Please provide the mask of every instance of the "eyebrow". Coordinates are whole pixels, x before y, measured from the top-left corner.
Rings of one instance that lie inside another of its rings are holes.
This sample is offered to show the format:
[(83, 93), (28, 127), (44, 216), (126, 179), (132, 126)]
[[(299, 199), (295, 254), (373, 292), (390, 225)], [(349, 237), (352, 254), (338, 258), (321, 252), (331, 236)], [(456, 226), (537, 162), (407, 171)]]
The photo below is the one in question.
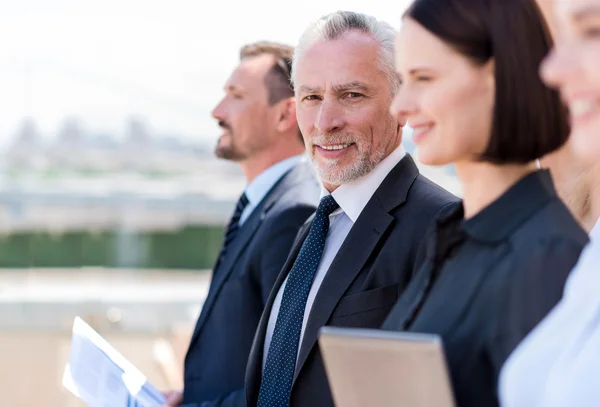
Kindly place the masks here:
[[(436, 71), (432, 68), (426, 67), (417, 67), (409, 70), (408, 73), (407, 77), (413, 77), (418, 74), (422, 72), (433, 74)], [(401, 80), (403, 79), (403, 75), (401, 73), (397, 72), (396, 73), (397, 77), (400, 81)]]
[[(366, 92), (370, 89), (368, 86), (362, 82), (358, 81), (353, 81), (341, 84), (333, 85), (331, 88), (332, 92), (337, 93), (341, 93), (353, 90), (357, 91)], [(302, 85), (298, 87), (299, 92), (304, 93), (323, 93), (323, 87), (313, 87), (305, 85)]]
[(580, 9), (575, 11), (572, 16), (572, 20), (579, 22), (587, 19), (592, 17), (600, 15), (600, 8), (599, 6), (589, 5), (591, 6), (584, 7)]
[(409, 74), (412, 75), (413, 75), (420, 72), (433, 72), (434, 70), (434, 69), (427, 67), (417, 67), (409, 70)]
[(298, 87), (298, 91), (304, 93), (322, 93), (322, 88), (318, 87), (313, 87), (305, 85), (302, 85)]
[(341, 93), (346, 92), (352, 90), (357, 90), (363, 92), (367, 92), (370, 88), (365, 84), (359, 81), (353, 81), (351, 82), (334, 85), (332, 87), (332, 91), (335, 93)]

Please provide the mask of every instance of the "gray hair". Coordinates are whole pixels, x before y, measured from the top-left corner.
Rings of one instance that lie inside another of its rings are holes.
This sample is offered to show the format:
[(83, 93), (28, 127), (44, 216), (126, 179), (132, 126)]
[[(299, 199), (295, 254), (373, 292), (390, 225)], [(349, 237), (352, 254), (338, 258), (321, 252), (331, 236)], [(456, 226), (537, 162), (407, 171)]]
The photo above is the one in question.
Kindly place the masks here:
[(394, 96), (400, 84), (395, 69), (394, 55), (396, 30), (392, 26), (385, 22), (378, 20), (374, 17), (360, 13), (348, 11), (338, 11), (334, 13), (326, 15), (311, 24), (303, 33), (295, 50), (292, 62), (291, 82), (295, 85), (296, 79), (295, 72), (299, 60), (307, 47), (318, 40), (332, 41), (338, 38), (345, 33), (352, 30), (357, 30), (371, 35), (379, 42), (381, 47), (380, 58), (381, 69), (388, 79), (391, 93)]

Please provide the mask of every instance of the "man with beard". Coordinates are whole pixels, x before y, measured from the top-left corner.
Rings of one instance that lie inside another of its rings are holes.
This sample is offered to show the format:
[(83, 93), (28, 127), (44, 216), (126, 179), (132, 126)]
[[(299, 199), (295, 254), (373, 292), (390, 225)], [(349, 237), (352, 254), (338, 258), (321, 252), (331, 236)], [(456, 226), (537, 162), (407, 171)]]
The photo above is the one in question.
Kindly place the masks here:
[(402, 126), (388, 110), (399, 85), (394, 65), (395, 30), (387, 24), (365, 15), (351, 12), (337, 12), (320, 19), (310, 26), (301, 38), (294, 54), (292, 76), (295, 89), (298, 122), (310, 157), (318, 172), (322, 184), (321, 200), (314, 217), (303, 227), (267, 302), (251, 351), (246, 376), (246, 406), (272, 407), (295, 406), (334, 406), (317, 341), (319, 330), (323, 325), (368, 328), (379, 328), (410, 279), (426, 229), (439, 212), (456, 201), (455, 197), (420, 174), (413, 160), (401, 147)]
[(222, 249), (214, 267), (210, 289), (195, 328), (185, 360), (184, 389), (167, 393), (168, 406), (188, 405), (201, 407), (220, 406), (245, 406), (243, 389), (245, 368), (256, 327), (273, 284), (285, 261), (300, 227), (314, 211), (318, 201), (319, 187), (312, 167), (304, 155), (304, 144), (296, 121), (295, 100), (289, 78), (293, 48), (281, 44), (262, 42), (245, 46), (241, 51), (241, 61), (226, 83), (224, 97), (214, 110), (213, 115), (223, 130), (216, 149), (216, 156), (237, 162), (244, 172), (247, 184), (228, 225)]

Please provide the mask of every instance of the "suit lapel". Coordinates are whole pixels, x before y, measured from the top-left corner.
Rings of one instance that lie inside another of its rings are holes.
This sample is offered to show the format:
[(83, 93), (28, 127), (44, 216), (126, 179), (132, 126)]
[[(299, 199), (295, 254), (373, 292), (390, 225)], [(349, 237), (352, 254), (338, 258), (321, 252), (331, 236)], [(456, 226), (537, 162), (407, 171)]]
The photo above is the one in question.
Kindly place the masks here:
[(228, 254), (223, 260), (218, 270), (214, 270), (209, 292), (205, 301), (202, 307), (202, 311), (193, 333), (190, 344), (191, 348), (202, 329), (214, 305), (223, 286), (228, 279), (235, 268), (236, 264), (264, 220), (268, 212), (287, 190), (296, 184), (305, 180), (308, 174), (306, 164), (299, 164), (287, 173), (283, 175), (279, 181), (274, 185), (266, 196), (243, 224), (240, 229), (237, 236), (228, 249)]
[(319, 289), (309, 316), (300, 349), (295, 375), (295, 378), (302, 368), (309, 354), (317, 340), (319, 329), (325, 325), (340, 299), (361, 270), (364, 264), (372, 253), (375, 247), (395, 219), (385, 211), (377, 200), (372, 200), (365, 209), (352, 228), (330, 267)]
[(304, 241), (308, 235), (314, 216), (313, 214), (310, 219), (303, 225), (298, 234), (298, 236), (282, 269), (271, 291), (259, 323), (250, 354), (247, 371), (252, 373), (247, 376), (246, 387), (249, 400), (257, 400), (262, 376), (262, 366), (264, 345), (267, 327), (273, 305), (276, 297), (291, 269)]
[(190, 348), (195, 341), (205, 323), (224, 284), (231, 274), (238, 259), (258, 229), (262, 220), (260, 208), (256, 208), (239, 230), (238, 234), (228, 249), (229, 254), (224, 258), (218, 270), (214, 270), (209, 292), (203, 305), (201, 314), (192, 336)]
[[(390, 212), (406, 200), (411, 186), (419, 174), (417, 167), (410, 156), (406, 155), (386, 177), (357, 220), (328, 271), (315, 299), (300, 348), (299, 357), (294, 377), (295, 381), (316, 341), (319, 329), (324, 326), (341, 298), (360, 271), (381, 238), (393, 223), (394, 219)], [(259, 324), (249, 359), (246, 378), (246, 400), (251, 406), (258, 399), (262, 374), (263, 351), (267, 327), (275, 298), (290, 271), (302, 245), (308, 234), (312, 221), (312, 217), (302, 228), (290, 254), (271, 292)]]
[(318, 338), (319, 329), (326, 324), (338, 303), (370, 257), (381, 238), (394, 223), (394, 218), (389, 212), (406, 201), (410, 187), (418, 175), (418, 170), (408, 154), (396, 166), (384, 180), (363, 210), (350, 231), (329, 269), (318, 292), (312, 307), (301, 345), (294, 378), (295, 381)]

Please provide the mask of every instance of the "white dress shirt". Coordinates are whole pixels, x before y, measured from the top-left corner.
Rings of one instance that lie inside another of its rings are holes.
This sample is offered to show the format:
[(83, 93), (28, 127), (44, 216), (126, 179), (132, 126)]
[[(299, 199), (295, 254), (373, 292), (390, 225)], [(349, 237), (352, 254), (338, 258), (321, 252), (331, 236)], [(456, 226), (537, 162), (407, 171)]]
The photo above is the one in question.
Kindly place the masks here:
[(502, 407), (600, 407), (600, 219), (590, 234), (590, 242), (584, 249), (565, 286), (563, 298), (540, 324), (535, 328), (515, 350), (507, 360), (502, 368), (499, 384), (500, 399)]
[(273, 165), (265, 170), (259, 175), (246, 187), (245, 191), (248, 203), (242, 212), (238, 225), (241, 226), (271, 189), (282, 176), (294, 167), (301, 162), (306, 160), (306, 156), (302, 153), (301, 155), (293, 156), (283, 160)]
[[(369, 173), (357, 180), (340, 186), (331, 194), (340, 207), (329, 216), (330, 224), (321, 260), (315, 274), (311, 288), (308, 295), (302, 326), (300, 338), (301, 343), (315, 298), (329, 268), (351, 229), (366, 205), (382, 182), (405, 154), (403, 147), (399, 146)], [(287, 277), (278, 292), (272, 307), (268, 323), (264, 345), (263, 362), (263, 368), (266, 361), (284, 291), (287, 283)], [(322, 186), (321, 191), (321, 199), (330, 193)]]

